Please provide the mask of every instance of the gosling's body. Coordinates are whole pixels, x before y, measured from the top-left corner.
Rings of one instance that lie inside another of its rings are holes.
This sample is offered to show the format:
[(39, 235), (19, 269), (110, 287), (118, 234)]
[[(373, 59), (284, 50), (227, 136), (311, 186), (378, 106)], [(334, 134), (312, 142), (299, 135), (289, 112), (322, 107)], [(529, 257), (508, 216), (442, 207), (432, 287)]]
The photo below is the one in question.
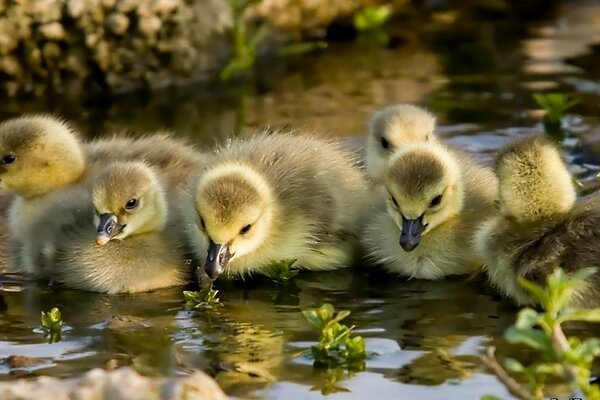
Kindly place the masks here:
[[(41, 222), (40, 230), (49, 227), (54, 231), (54, 241), (43, 243), (44, 266), (47, 276), (72, 288), (112, 294), (143, 292), (182, 284), (186, 282), (187, 274), (180, 248), (167, 226), (169, 217), (166, 198), (158, 174), (146, 165), (138, 162), (113, 163), (105, 169), (92, 184), (92, 190), (78, 190), (78, 200), (70, 203), (54, 204)], [(100, 240), (103, 224), (108, 221), (119, 227), (104, 239)], [(126, 210), (123, 205), (134, 198), (139, 204), (136, 209)], [(100, 226), (96, 220), (96, 212), (100, 213)], [(60, 222), (64, 223), (56, 230)], [(70, 198), (75, 199), (75, 194)]]
[[(43, 115), (34, 115), (12, 119), (0, 124), (0, 184), (4, 190), (12, 191), (17, 195), (9, 211), (9, 226), (11, 233), (11, 251), (13, 258), (13, 270), (35, 275), (37, 255), (30, 245), (32, 241), (43, 240), (34, 228), (47, 212), (56, 203), (69, 203), (71, 194), (77, 196), (77, 192), (63, 189), (79, 185), (89, 187), (89, 183), (107, 163), (117, 160), (142, 160), (162, 169), (170, 196), (175, 198), (181, 194), (189, 176), (203, 165), (203, 156), (186, 146), (184, 142), (164, 134), (150, 135), (140, 139), (122, 138), (103, 139), (87, 144), (81, 142), (77, 133), (66, 123), (54, 117)], [(12, 161), (6, 157), (15, 157)]]
[(433, 141), (437, 140), (434, 132), (436, 124), (435, 116), (423, 108), (409, 104), (399, 104), (384, 108), (375, 112), (369, 121), (369, 125), (366, 148), (366, 164), (369, 175), (377, 182), (382, 182), (389, 158), (394, 152), (410, 144)]
[[(450, 275), (469, 274), (482, 265), (481, 255), (476, 251), (472, 240), (476, 229), (482, 218), (491, 214), (494, 209), (493, 203), (497, 195), (497, 183), (492, 171), (478, 164), (466, 155), (448, 149), (439, 143), (409, 145), (391, 158), (385, 180), (388, 210), (376, 210), (366, 227), (363, 242), (371, 260), (381, 265), (388, 271), (405, 277), (432, 280), (441, 279)], [(400, 245), (404, 217), (416, 218), (420, 215), (425, 216), (429, 213), (427, 206), (439, 193), (445, 196), (430, 214), (431, 221), (425, 221), (424, 231), (416, 247), (406, 250)], [(396, 206), (390, 196), (398, 197)]]
[[(284, 133), (261, 133), (249, 139), (236, 141), (218, 150), (213, 164), (209, 166), (192, 189), (192, 201), (188, 210), (189, 240), (200, 260), (206, 260), (211, 241), (227, 247), (229, 258), (223, 272), (229, 275), (243, 275), (247, 273), (268, 273), (267, 268), (274, 262), (295, 258), (297, 267), (313, 270), (327, 270), (349, 266), (353, 263), (357, 237), (367, 201), (367, 181), (352, 155), (335, 143), (304, 134)], [(244, 226), (250, 232), (243, 232)]]
[[(500, 183), (500, 208), (498, 215), (485, 222), (477, 233), (477, 245), (485, 258), (484, 268), (491, 284), (494, 288), (520, 305), (534, 304), (536, 300), (518, 285), (518, 278), (522, 277), (544, 286), (547, 276), (558, 266), (567, 271), (576, 271), (582, 268), (600, 265), (600, 203), (597, 197), (576, 204), (576, 194), (572, 179), (566, 168), (557, 148), (544, 138), (531, 137), (513, 142), (500, 151), (496, 163), (496, 170)], [(577, 290), (571, 305), (585, 307), (600, 307), (600, 276), (596, 274)]]

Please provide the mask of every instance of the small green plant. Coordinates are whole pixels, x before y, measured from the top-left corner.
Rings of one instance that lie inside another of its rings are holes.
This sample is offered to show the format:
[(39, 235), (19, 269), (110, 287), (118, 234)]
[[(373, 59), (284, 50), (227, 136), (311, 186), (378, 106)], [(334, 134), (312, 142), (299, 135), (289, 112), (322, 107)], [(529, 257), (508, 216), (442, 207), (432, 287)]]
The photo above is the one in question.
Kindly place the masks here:
[(319, 342), (317, 345), (313, 345), (309, 350), (316, 364), (329, 368), (342, 367), (350, 369), (362, 369), (367, 355), (363, 337), (357, 336), (351, 337), (351, 332), (354, 327), (349, 327), (339, 323), (344, 319), (350, 315), (350, 311), (339, 311), (336, 315), (334, 307), (330, 304), (323, 304), (320, 308), (302, 311), (304, 315), (309, 322), (320, 331)]
[(538, 93), (533, 95), (534, 99), (540, 107), (544, 108), (543, 124), (545, 132), (551, 136), (561, 140), (565, 138), (566, 133), (562, 127), (562, 123), (567, 111), (580, 102), (578, 99), (570, 99), (567, 95), (559, 93)]
[(206, 288), (199, 291), (183, 291), (185, 301), (185, 308), (190, 309), (211, 308), (220, 305), (220, 301), (217, 295), (219, 290), (212, 290), (212, 284)]
[(220, 73), (220, 80), (227, 81), (240, 72), (244, 72), (250, 70), (254, 65), (256, 58), (258, 46), (264, 41), (269, 31), (268, 26), (264, 24), (260, 25), (250, 37), (244, 16), (246, 8), (262, 0), (228, 0), (232, 9), (234, 18), (234, 53), (232, 58)]
[(357, 31), (365, 31), (381, 29), (385, 23), (389, 20), (392, 14), (392, 9), (390, 5), (369, 5), (364, 8), (353, 16), (353, 22), (354, 26)]
[(60, 341), (63, 327), (64, 324), (61, 318), (61, 313), (58, 308), (54, 307), (51, 311), (47, 312), (41, 311), (41, 324), (43, 333), (45, 338), (47, 338), (49, 343), (55, 343)]
[[(566, 337), (562, 329), (562, 323), (577, 321), (590, 322), (600, 322), (600, 309), (574, 309), (569, 307), (569, 302), (578, 287), (596, 271), (592, 268), (585, 269), (569, 275), (558, 268), (548, 278), (546, 287), (543, 288), (522, 278), (519, 283), (539, 301), (545, 311), (539, 312), (529, 308), (520, 310), (515, 325), (505, 331), (505, 339), (512, 344), (522, 344), (539, 353), (541, 360), (526, 366), (514, 359), (506, 359), (503, 366), (495, 359), (493, 347), (488, 348), (487, 354), (483, 358), (484, 363), (494, 373), (513, 395), (520, 399), (543, 399), (545, 383), (551, 377), (558, 378), (568, 383), (572, 392), (581, 393), (589, 400), (600, 400), (600, 389), (595, 385), (590, 384), (591, 368), (594, 358), (600, 354), (600, 340), (595, 338), (581, 340), (576, 337)], [(507, 371), (524, 376), (528, 383), (525, 387), (511, 377)]]
[(300, 273), (297, 269), (291, 269), (297, 260), (293, 259), (287, 259), (276, 262), (271, 265), (269, 269), (269, 275), (274, 282), (282, 284), (287, 283)]

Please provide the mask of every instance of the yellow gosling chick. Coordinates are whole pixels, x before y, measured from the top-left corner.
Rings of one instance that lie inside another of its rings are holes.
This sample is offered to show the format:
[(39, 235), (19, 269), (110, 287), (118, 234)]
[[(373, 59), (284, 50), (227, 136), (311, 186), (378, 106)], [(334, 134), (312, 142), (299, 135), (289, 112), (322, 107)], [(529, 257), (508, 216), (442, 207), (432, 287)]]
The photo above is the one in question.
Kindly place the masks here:
[(224, 273), (235, 276), (253, 273), (265, 273), (272, 263), (286, 259), (295, 259), (297, 267), (314, 270), (327, 270), (350, 266), (355, 258), (356, 238), (367, 203), (367, 181), (352, 155), (333, 142), (304, 134), (290, 132), (268, 134), (263, 132), (249, 139), (235, 141), (217, 151), (214, 162), (209, 166), (192, 188), (190, 205), (187, 214), (189, 240), (198, 259), (206, 259), (205, 270), (213, 279)]
[[(51, 248), (44, 249), (50, 277), (63, 283), (68, 287), (111, 294), (143, 292), (185, 283), (186, 273), (181, 252), (171, 233), (166, 229), (169, 216), (166, 196), (158, 176), (150, 167), (140, 162), (117, 162), (108, 167), (94, 181), (90, 199), (89, 190), (81, 200), (87, 200), (88, 212), (83, 213), (69, 205), (57, 206), (45, 217), (49, 219), (69, 219), (69, 212), (77, 212), (76, 222), (62, 227)], [(93, 228), (94, 221), (97, 229)]]
[[(485, 260), (484, 267), (490, 283), (502, 294), (520, 305), (534, 304), (535, 300), (517, 283), (518, 277), (523, 277), (544, 286), (547, 276), (558, 266), (569, 272), (592, 266), (600, 266), (600, 203), (597, 197), (576, 204), (576, 194), (572, 178), (567, 169), (556, 146), (545, 138), (534, 136), (512, 142), (500, 151), (497, 157), (495, 169), (499, 179), (500, 195), (500, 214), (485, 222), (477, 232), (476, 243)], [(596, 274), (578, 290), (572, 305), (584, 307), (600, 307), (600, 275)]]
[(430, 142), (410, 145), (393, 154), (384, 176), (384, 182), (387, 193), (387, 210), (377, 210), (367, 225), (363, 238), (364, 245), (372, 260), (384, 266), (386, 270), (411, 278), (435, 280), (451, 275), (468, 274), (481, 266), (482, 258), (475, 250), (472, 240), (478, 223), (494, 211), (494, 200), (497, 195), (497, 183), (492, 171), (479, 165), (465, 155), (451, 151), (439, 143)]
[(374, 113), (369, 123), (369, 127), (366, 148), (366, 162), (369, 175), (378, 182), (383, 181), (384, 175), (389, 158), (395, 151), (409, 144), (437, 140), (434, 132), (436, 121), (435, 116), (425, 109), (411, 104), (400, 104), (387, 107)]

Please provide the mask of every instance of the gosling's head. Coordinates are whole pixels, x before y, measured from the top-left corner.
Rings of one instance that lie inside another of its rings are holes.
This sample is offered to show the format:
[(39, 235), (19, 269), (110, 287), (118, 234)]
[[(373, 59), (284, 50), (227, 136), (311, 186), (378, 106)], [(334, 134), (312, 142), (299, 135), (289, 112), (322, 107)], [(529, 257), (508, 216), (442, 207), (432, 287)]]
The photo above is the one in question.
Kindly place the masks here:
[(160, 231), (165, 227), (168, 216), (167, 200), (159, 179), (150, 167), (141, 162), (118, 162), (110, 165), (94, 180), (92, 191), (92, 198), (96, 213), (95, 221), (97, 228), (97, 234), (96, 241), (98, 245), (104, 245), (113, 239), (122, 240), (129, 236), (145, 233)]
[(84, 172), (85, 162), (76, 133), (64, 122), (51, 116), (43, 115), (33, 115), (11, 119), (0, 124), (0, 187), (5, 190), (9, 190), (22, 197), (29, 198), (40, 196), (65, 186), (78, 180)]
[(214, 279), (224, 272), (229, 262), (254, 251), (262, 245), (269, 236), (276, 207), (271, 189), (265, 178), (248, 166), (234, 163), (224, 163), (211, 168), (199, 179), (194, 194), (194, 202), (197, 228), (208, 243), (208, 252), (205, 264), (206, 273)]
[(456, 215), (462, 208), (464, 193), (460, 170), (456, 161), (446, 148), (438, 144), (414, 144), (405, 147), (392, 155), (389, 165), (384, 176), (384, 182), (388, 193), (387, 206), (388, 212), (391, 217), (401, 229), (400, 244), (405, 251), (412, 251), (419, 245), (421, 236), (425, 235), (450, 218)]
[(500, 209), (503, 215), (514, 219), (519, 222), (533, 221), (543, 218), (568, 212), (576, 202), (576, 193), (572, 177), (568, 171), (557, 147), (551, 141), (539, 136), (531, 136), (526, 138), (515, 140), (499, 151), (495, 165), (495, 169), (499, 179)]
[(434, 132), (436, 121), (434, 115), (422, 108), (408, 104), (401, 104), (385, 108), (374, 113), (369, 123), (369, 131), (367, 141), (367, 167), (370, 175), (377, 180), (382, 180), (386, 165), (393, 152), (409, 144), (424, 142), (435, 140)]

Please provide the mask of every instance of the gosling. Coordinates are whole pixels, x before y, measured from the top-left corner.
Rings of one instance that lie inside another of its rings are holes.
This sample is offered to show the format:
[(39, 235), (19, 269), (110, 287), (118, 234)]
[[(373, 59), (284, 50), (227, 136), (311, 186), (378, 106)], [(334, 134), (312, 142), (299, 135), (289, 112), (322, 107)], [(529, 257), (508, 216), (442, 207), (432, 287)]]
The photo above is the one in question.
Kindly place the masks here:
[(435, 116), (423, 108), (409, 104), (400, 104), (387, 107), (375, 112), (370, 120), (366, 148), (366, 164), (369, 175), (377, 182), (383, 181), (388, 160), (394, 152), (410, 144), (437, 140), (434, 132), (436, 124)]
[(376, 210), (367, 225), (362, 240), (371, 260), (381, 265), (388, 271), (405, 277), (432, 280), (441, 279), (450, 275), (468, 274), (481, 267), (482, 259), (475, 249), (472, 239), (480, 219), (492, 214), (497, 193), (497, 181), (491, 170), (479, 165), (467, 156), (450, 150), (438, 143), (429, 142), (409, 145), (393, 154), (384, 175), (386, 194), (386, 210)]
[(189, 240), (198, 259), (205, 259), (204, 268), (210, 278), (215, 279), (223, 273), (232, 277), (255, 273), (269, 274), (269, 265), (282, 260), (294, 259), (297, 267), (312, 270), (330, 270), (349, 266), (354, 262), (358, 233), (367, 202), (367, 180), (352, 154), (344, 150), (336, 143), (304, 134), (288, 132), (262, 133), (249, 139), (235, 141), (217, 150), (214, 161), (192, 187), (187, 215)]
[(74, 222), (65, 225), (57, 233), (55, 242), (43, 249), (49, 276), (71, 288), (111, 294), (144, 292), (183, 284), (186, 280), (186, 272), (183, 263), (183, 256), (178, 245), (173, 239), (173, 234), (166, 229), (169, 217), (166, 195), (158, 174), (146, 164), (139, 162), (115, 162), (105, 169), (93, 182), (91, 194), (88, 190), (79, 203), (88, 204), (86, 212), (81, 211), (81, 205), (71, 204), (56, 205), (44, 218), (71, 221), (73, 212), (77, 216)]
[[(499, 179), (499, 214), (486, 221), (477, 232), (476, 243), (484, 257), (484, 269), (489, 281), (499, 292), (519, 305), (534, 305), (537, 301), (517, 283), (520, 276), (544, 287), (548, 275), (559, 266), (569, 273), (587, 267), (600, 265), (600, 203), (596, 197), (576, 204), (576, 193), (572, 178), (568, 171), (556, 146), (545, 138), (534, 136), (512, 142), (499, 152), (494, 167)], [(600, 275), (595, 274), (577, 290), (570, 305), (578, 307), (600, 307)]]
[(203, 156), (188, 147), (182, 142), (164, 135), (152, 135), (136, 140), (129, 139), (122, 141), (111, 139), (100, 140), (88, 145), (81, 142), (76, 132), (66, 123), (54, 117), (43, 115), (33, 115), (8, 120), (0, 125), (0, 188), (15, 193), (17, 197), (9, 209), (9, 228), (11, 232), (12, 252), (15, 270), (28, 273), (34, 273), (36, 268), (35, 261), (29, 258), (32, 251), (28, 243), (38, 234), (32, 228), (46, 212), (53, 202), (69, 202), (68, 193), (62, 190), (72, 185), (87, 184), (108, 162), (123, 159), (145, 160), (149, 163), (167, 171), (169, 193), (180, 193), (187, 184), (187, 180), (192, 173), (203, 165)]

